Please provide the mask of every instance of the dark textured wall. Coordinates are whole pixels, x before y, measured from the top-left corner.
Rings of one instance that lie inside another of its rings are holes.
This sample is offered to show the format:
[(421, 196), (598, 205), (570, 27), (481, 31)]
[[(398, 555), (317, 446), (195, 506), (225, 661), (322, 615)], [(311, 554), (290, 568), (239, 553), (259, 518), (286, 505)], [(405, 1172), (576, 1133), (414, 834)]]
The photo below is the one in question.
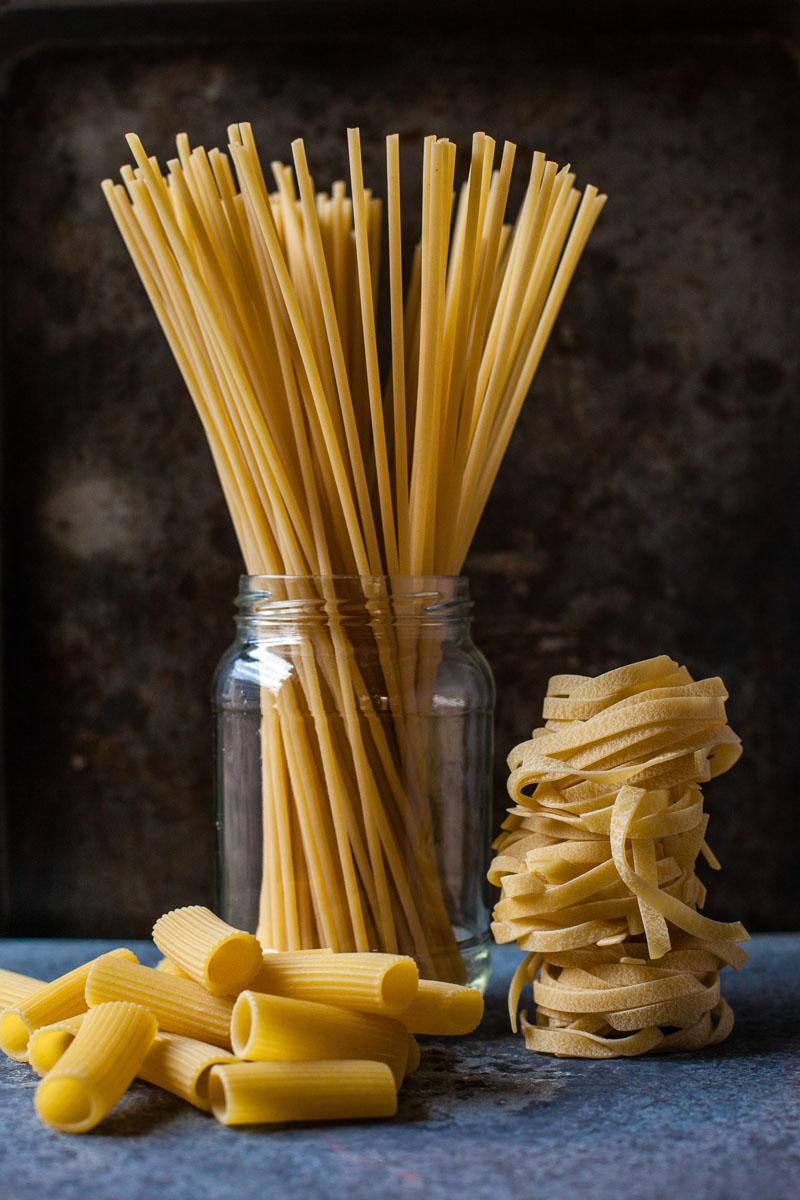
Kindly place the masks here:
[(10, 72), (5, 95), (4, 351), (4, 572), (6, 792), (11, 929), (19, 933), (145, 934), (153, 916), (172, 905), (211, 898), (212, 833), (209, 686), (215, 660), (226, 645), (239, 562), (200, 429), (102, 200), (97, 184), (126, 158), (122, 134), (132, 127), (163, 157), (180, 127), (206, 146), (221, 143), (229, 119), (251, 118), (268, 156), (287, 155), (290, 138), (303, 134), (319, 181), (345, 171), (347, 123), (362, 124), (368, 181), (381, 185), (383, 133), (397, 128), (404, 138), (405, 199), (419, 197), (419, 170), (411, 149), (433, 128), (467, 144), (475, 127), (544, 149), (611, 193), (527, 406), (468, 564), (478, 605), (476, 631), (498, 677), (497, 810), (502, 811), (505, 753), (535, 725), (547, 676), (554, 671), (593, 672), (666, 650), (699, 674), (721, 673), (731, 689), (730, 719), (745, 740), (746, 756), (732, 775), (710, 786), (711, 842), (725, 863), (709, 910), (766, 928), (800, 926), (800, 829), (794, 813), (796, 727), (795, 483), (798, 475), (797, 332), (797, 74), (791, 45), (756, 33), (579, 38), (574, 30), (502, 37), (490, 21), (478, 32), (433, 38), (312, 35), (237, 41), (234, 21), (224, 42), (198, 44), (53, 48), (45, 45)]

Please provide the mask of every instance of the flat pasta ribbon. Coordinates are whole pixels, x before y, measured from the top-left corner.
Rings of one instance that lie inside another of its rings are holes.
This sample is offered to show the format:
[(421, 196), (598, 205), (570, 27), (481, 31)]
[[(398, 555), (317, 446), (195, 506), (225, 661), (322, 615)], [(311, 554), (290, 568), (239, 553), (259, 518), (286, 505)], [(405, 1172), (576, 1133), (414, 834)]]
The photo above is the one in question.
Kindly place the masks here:
[(496, 853), (487, 877), (502, 892), (493, 914), (492, 930), (497, 943), (514, 942), (527, 953), (514, 974), (509, 991), (509, 1016), (516, 1031), (521, 994), (530, 983), (537, 1012), (534, 1024), (522, 1015), (521, 1026), (528, 1049), (564, 1056), (604, 1058), (700, 1048), (725, 1039), (733, 1026), (733, 1013), (720, 993), (719, 972), (726, 964), (740, 969), (747, 957), (737, 943), (749, 937), (742, 923), (714, 921), (701, 913), (707, 892), (694, 871), (700, 855), (713, 870), (720, 865), (704, 839), (708, 822), (700, 784), (730, 769), (741, 755), (741, 741), (727, 724), (725, 705), (728, 695), (721, 678), (694, 681), (687, 669), (664, 655), (616, 669), (595, 678), (567, 675), (551, 677), (543, 707), (544, 725), (510, 753), (508, 790), (513, 803), (493, 845)]

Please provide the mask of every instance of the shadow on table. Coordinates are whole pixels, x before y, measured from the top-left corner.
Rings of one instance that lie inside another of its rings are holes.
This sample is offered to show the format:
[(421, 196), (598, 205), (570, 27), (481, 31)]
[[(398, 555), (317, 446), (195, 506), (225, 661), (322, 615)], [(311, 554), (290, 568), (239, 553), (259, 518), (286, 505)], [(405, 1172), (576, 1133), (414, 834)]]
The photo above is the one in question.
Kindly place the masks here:
[(738, 1001), (734, 998), (732, 1004), (735, 1016), (735, 1024), (729, 1039), (713, 1050), (720, 1059), (754, 1058), (772, 1054), (786, 1054), (793, 1051), (800, 1051), (800, 1025), (796, 1017), (800, 1009), (800, 994), (794, 997), (778, 996), (766, 989), (764, 994), (757, 1000), (751, 996)]
[(186, 1110), (185, 1102), (157, 1088), (141, 1086), (130, 1090), (120, 1103), (93, 1132), (93, 1136), (104, 1137), (142, 1137), (164, 1127), (181, 1116)]

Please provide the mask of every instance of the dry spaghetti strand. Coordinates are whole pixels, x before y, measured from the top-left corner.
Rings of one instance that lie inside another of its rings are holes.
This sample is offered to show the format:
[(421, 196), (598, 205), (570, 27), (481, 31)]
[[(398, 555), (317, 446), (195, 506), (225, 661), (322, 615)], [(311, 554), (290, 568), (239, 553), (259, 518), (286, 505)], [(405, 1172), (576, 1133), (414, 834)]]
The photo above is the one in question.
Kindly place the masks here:
[[(177, 156), (162, 169), (133, 134), (128, 139), (136, 165), (122, 167), (122, 185), (103, 182), (105, 196), (201, 418), (249, 574), (272, 576), (275, 597), (325, 614), (291, 654), (291, 669), (281, 684), (262, 683), (263, 876), (259, 904), (259, 934), (277, 950), (325, 945), (342, 950), (377, 948), (414, 954), (429, 976), (458, 981), (464, 976), (439, 877), (420, 720), (432, 695), (440, 654), (434, 640), (395, 630), (391, 619), (406, 575), (458, 574), (582, 250), (605, 199), (591, 186), (579, 195), (572, 172), (535, 153), (524, 202), (515, 221), (506, 216), (516, 147), (506, 142), (495, 169), (495, 141), (484, 133), (474, 134), (467, 178), (454, 207), (456, 146), (432, 134), (424, 139), (420, 242), (404, 254), (399, 136), (386, 141), (389, 362), (380, 364), (378, 295), (383, 206), (367, 184), (359, 129), (348, 130), (349, 179), (316, 189), (302, 139), (292, 143), (293, 166), (271, 162), (272, 188), (267, 183), (251, 127), (245, 122), (229, 126), (227, 150), (193, 148), (185, 132), (177, 136)], [(650, 939), (663, 941), (665, 920), (652, 895), (665, 869), (655, 854), (640, 850), (625, 858), (625, 869), (641, 881), (640, 914)], [(378, 654), (366, 663), (341, 613), (333, 576), (360, 576), (365, 619)], [(652, 819), (631, 799), (628, 821)]]

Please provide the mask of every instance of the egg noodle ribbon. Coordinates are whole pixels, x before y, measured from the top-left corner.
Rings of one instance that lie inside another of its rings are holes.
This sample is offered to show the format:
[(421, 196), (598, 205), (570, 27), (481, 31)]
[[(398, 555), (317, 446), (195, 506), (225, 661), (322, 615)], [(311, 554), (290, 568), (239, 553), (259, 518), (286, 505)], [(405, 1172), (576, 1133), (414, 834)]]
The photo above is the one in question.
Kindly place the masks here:
[(564, 1056), (605, 1058), (700, 1048), (724, 1040), (733, 1026), (733, 1013), (720, 992), (719, 971), (728, 964), (739, 970), (748, 957), (737, 944), (749, 937), (742, 923), (714, 921), (702, 913), (707, 891), (694, 871), (700, 854), (713, 870), (720, 865), (704, 839), (708, 822), (700, 785), (731, 768), (741, 755), (741, 742), (726, 721), (727, 692), (721, 678), (694, 681), (687, 669), (664, 655), (616, 669), (594, 678), (570, 675), (552, 676), (543, 706), (544, 725), (510, 752), (508, 790), (513, 804), (496, 840), (488, 879), (502, 891), (491, 924), (497, 943), (514, 942), (527, 953), (514, 974), (509, 991), (509, 1016), (516, 1032), (521, 994), (530, 983), (537, 1012), (533, 1023), (523, 1014), (519, 1021), (528, 1049)]

